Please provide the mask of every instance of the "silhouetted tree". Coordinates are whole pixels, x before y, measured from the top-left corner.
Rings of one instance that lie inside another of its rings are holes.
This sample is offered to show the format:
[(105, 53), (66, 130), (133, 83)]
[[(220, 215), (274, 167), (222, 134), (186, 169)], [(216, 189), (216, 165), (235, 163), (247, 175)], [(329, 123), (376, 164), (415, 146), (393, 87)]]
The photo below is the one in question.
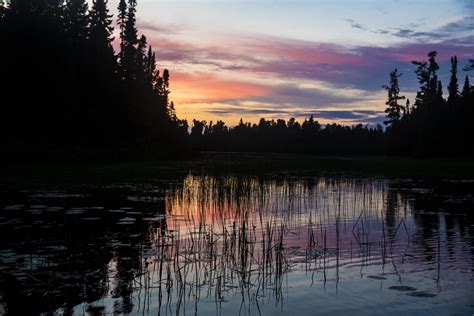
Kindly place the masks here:
[(443, 97), (443, 92), (442, 85), (441, 81), (438, 81), (437, 85), (436, 94), (437, 92), (437, 97), (436, 101), (441, 102), (444, 100)]
[(390, 82), (389, 86), (385, 85), (382, 87), (387, 90), (388, 98), (387, 102), (385, 103), (388, 107), (385, 111), (387, 119), (383, 122), (387, 125), (391, 126), (399, 122), (401, 117), (401, 114), (403, 110), (403, 106), (398, 103), (399, 100), (405, 99), (405, 97), (399, 95), (400, 91), (398, 82), (398, 78), (403, 74), (399, 74), (397, 69), (394, 69), (390, 74)]
[(406, 104), (404, 108), (404, 116), (409, 117), (410, 115), (410, 101), (408, 98), (406, 101)]
[(123, 51), (121, 53), (121, 65), (127, 79), (132, 80), (136, 79), (137, 72), (139, 71), (137, 63), (138, 55), (138, 51), (136, 46), (139, 41), (137, 33), (136, 25), (136, 0), (129, 0), (128, 7), (127, 16), (123, 32), (123, 37), (121, 38)]
[(417, 68), (415, 71), (418, 81), (420, 85), (419, 90), (416, 95), (414, 106), (418, 108), (418, 107), (422, 107), (426, 102), (428, 92), (428, 88), (430, 79), (430, 76), (427, 65), (428, 65), (426, 61), (412, 61), (412, 65), (413, 64), (417, 66)]
[(117, 25), (119, 26), (120, 30), (120, 44), (119, 59), (122, 63), (123, 55), (123, 54), (125, 50), (125, 30), (127, 18), (127, 5), (126, 0), (120, 0), (118, 7)]
[(461, 96), (465, 98), (468, 97), (471, 92), (471, 86), (470, 84), (468, 75), (466, 75), (463, 87), (461, 94)]
[(76, 38), (86, 38), (88, 34), (87, 33), (87, 29), (89, 22), (87, 15), (88, 8), (88, 4), (83, 0), (67, 0), (65, 7), (65, 28), (67, 32), (69, 32), (71, 37)]
[(437, 73), (438, 69), (439, 71), (439, 66), (436, 61), (437, 52), (436, 51), (432, 51), (428, 53), (428, 65), (429, 81), (427, 95), (427, 100), (430, 104), (439, 100), (440, 93), (442, 96), (442, 92), (438, 90), (439, 86), (439, 83)]
[(169, 71), (166, 69), (165, 68), (163, 72), (162, 85), (162, 93), (164, 100), (165, 105), (168, 106), (169, 100), (169, 96), (170, 92), (169, 87)]
[[(89, 14), (90, 22), (90, 33), (89, 35), (92, 46), (95, 49), (96, 53), (100, 54), (102, 59), (106, 56), (113, 56), (113, 49), (111, 44), (113, 40), (112, 33), (113, 33), (112, 20), (112, 15), (109, 15), (109, 11), (107, 7), (107, 0), (92, 0), (92, 8)], [(108, 58), (110, 63), (113, 58)]]
[[(10, 61), (1, 65), (1, 77), (10, 79), (3, 85), (5, 106), (0, 107), (0, 137), (4, 145), (1, 149), (7, 152), (34, 152), (46, 155), (70, 152), (90, 152), (134, 154), (144, 150), (151, 152), (165, 152), (186, 142), (187, 132), (187, 122), (167, 114), (167, 104), (156, 85), (161, 79), (156, 69), (155, 54), (147, 45), (145, 36), (134, 42), (135, 55), (133, 64), (141, 80), (125, 80), (121, 70), (122, 58), (118, 64), (112, 44), (113, 38), (112, 17), (109, 13), (106, 0), (96, 0), (89, 2), (82, 0), (12, 0), (11, 5), (0, 9), (0, 42), (10, 44), (0, 50), (0, 59)], [(125, 30), (125, 21), (128, 25), (128, 36), (136, 32), (134, 18), (136, 1), (131, 1), (130, 11), (121, 0), (118, 24)], [(30, 77), (27, 89), (25, 77)], [(89, 12), (87, 3), (91, 3)]]
[(194, 137), (199, 137), (203, 135), (205, 126), (206, 126), (206, 121), (194, 120), (193, 121), (193, 126), (191, 130), (191, 136)]
[(450, 81), (448, 87), (449, 96), (448, 97), (448, 101), (451, 102), (455, 101), (458, 97), (459, 92), (457, 74), (457, 58), (458, 57), (455, 56), (451, 57), (451, 74)]

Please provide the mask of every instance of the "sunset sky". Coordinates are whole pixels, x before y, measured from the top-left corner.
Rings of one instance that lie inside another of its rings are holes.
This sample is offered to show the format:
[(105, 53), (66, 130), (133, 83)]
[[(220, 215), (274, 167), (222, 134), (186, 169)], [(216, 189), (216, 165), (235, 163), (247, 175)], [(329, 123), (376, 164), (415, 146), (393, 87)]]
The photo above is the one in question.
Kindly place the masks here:
[[(223, 120), (229, 125), (235, 125), (241, 117), (246, 121), (256, 122), (260, 117), (288, 119), (292, 116), (302, 120), (312, 114), (322, 123), (335, 122), (346, 124), (368, 123), (373, 124), (383, 122), (386, 93), (380, 86), (387, 83), (389, 72), (396, 67), (404, 74), (400, 79), (402, 93), (412, 100), (418, 86), (410, 60), (424, 58), (429, 50), (439, 51), (440, 72), (445, 94), (449, 78), (449, 57), (455, 53), (459, 59), (459, 74), (461, 87), (466, 74), (461, 69), (466, 63), (466, 59), (474, 57), (474, 0), (403, 1), (335, 0), (331, 1), (229, 0), (212, 0), (190, 1), (138, 0), (137, 17), (140, 33), (144, 33), (155, 50), (160, 68), (166, 67), (170, 70), (172, 95), (179, 117), (191, 120), (195, 118), (210, 121)], [(119, 0), (112, 0), (108, 4), (115, 9)]]

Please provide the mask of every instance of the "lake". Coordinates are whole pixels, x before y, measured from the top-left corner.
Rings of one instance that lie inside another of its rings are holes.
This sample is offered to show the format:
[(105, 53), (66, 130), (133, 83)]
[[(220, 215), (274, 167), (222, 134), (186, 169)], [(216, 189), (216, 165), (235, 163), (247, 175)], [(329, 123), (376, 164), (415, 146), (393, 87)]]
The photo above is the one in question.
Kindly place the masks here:
[(373, 315), (383, 313), (389, 315), (472, 315), (474, 311), (474, 180), (469, 176), (396, 176), (379, 173), (318, 167), (299, 170), (295, 167), (262, 169), (235, 167), (231, 164), (212, 169), (203, 164), (169, 162), (135, 172), (118, 167), (101, 174), (73, 171), (51, 178), (36, 177), (31, 181), (24, 175), (21, 181), (4, 181), (0, 187), (0, 314), (104, 315), (108, 314), (147, 315), (335, 315)]

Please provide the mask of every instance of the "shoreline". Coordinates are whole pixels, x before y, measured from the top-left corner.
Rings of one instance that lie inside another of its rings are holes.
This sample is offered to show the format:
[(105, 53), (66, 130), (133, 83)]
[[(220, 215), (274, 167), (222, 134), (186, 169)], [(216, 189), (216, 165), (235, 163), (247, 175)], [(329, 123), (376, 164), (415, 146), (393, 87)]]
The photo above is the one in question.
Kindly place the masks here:
[(262, 176), (267, 177), (298, 176), (347, 176), (351, 177), (378, 176), (393, 178), (463, 179), (468, 180), (474, 179), (474, 160), (467, 158), (419, 158), (403, 157), (328, 155), (306, 155), (292, 154), (203, 152), (196, 156), (191, 154), (189, 158), (170, 160), (145, 160), (107, 161), (28, 161), (5, 162), (0, 165), (0, 183), (59, 181), (76, 183), (120, 181), (130, 179), (134, 181), (149, 180), (158, 177), (170, 178), (184, 175), (190, 172), (197, 172), (224, 175)]

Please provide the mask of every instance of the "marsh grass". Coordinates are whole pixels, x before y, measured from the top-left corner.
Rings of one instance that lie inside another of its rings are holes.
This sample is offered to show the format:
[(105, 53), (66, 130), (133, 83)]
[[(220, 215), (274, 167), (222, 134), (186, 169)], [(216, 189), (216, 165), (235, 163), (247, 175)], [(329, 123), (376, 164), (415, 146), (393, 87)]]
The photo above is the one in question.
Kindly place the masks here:
[[(288, 293), (288, 276), (293, 272), (304, 273), (311, 277), (311, 286), (339, 281), (341, 267), (359, 262), (361, 276), (365, 267), (380, 259), (383, 267), (391, 261), (397, 274), (395, 261), (398, 254), (393, 251), (399, 231), (403, 228), (408, 238), (409, 232), (402, 214), (391, 214), (399, 219), (398, 225), (387, 226), (386, 211), (386, 184), (380, 180), (308, 178), (300, 181), (283, 178), (264, 180), (254, 177), (215, 177), (189, 174), (182, 183), (176, 183), (168, 192), (166, 198), (167, 212), (150, 227), (146, 245), (141, 246), (142, 257), (141, 270), (135, 287), (145, 293), (136, 296), (145, 298), (140, 304), (145, 312), (154, 301), (158, 301), (159, 313), (197, 313), (201, 303), (213, 303), (218, 314), (223, 305), (240, 297), (240, 313), (260, 312), (260, 305), (270, 303), (281, 309)], [(396, 197), (397, 203), (402, 201), (400, 197)]]

